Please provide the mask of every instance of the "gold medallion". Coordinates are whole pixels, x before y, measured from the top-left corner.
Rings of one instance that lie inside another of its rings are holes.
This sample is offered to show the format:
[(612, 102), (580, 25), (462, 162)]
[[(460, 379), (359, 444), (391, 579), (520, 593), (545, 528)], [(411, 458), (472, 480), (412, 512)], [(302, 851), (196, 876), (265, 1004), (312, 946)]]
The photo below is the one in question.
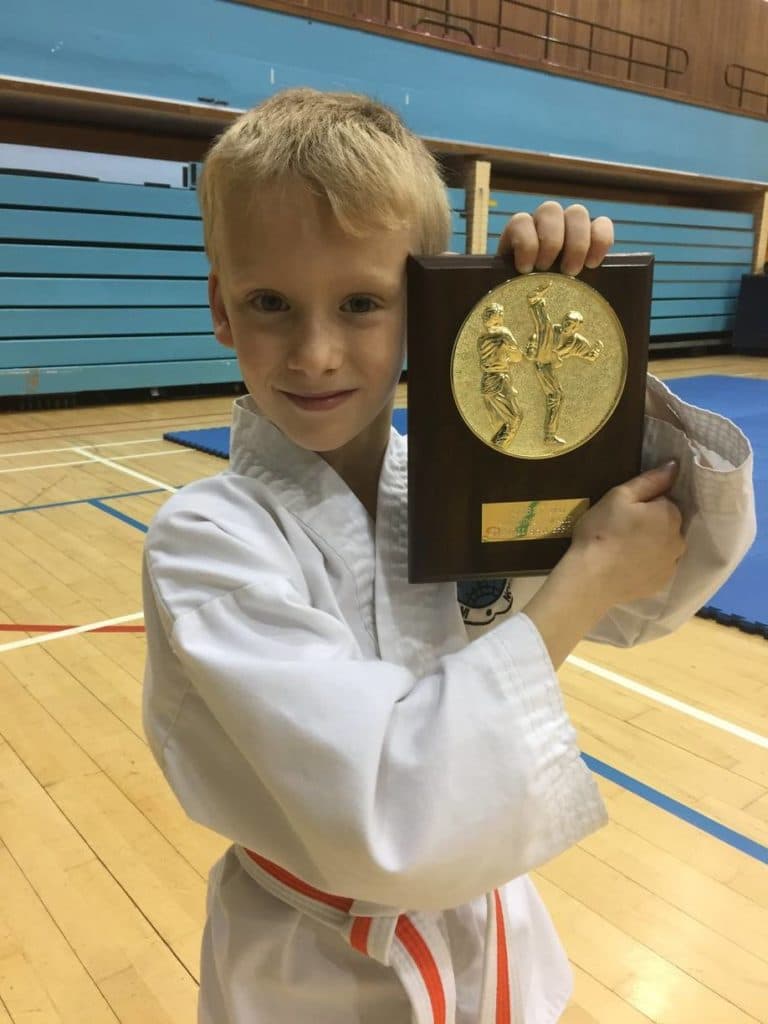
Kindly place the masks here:
[(625, 388), (628, 358), (627, 343), (621, 324), (609, 303), (595, 289), (571, 277), (553, 273), (534, 273), (513, 278), (491, 290), (468, 314), (456, 338), (451, 359), (452, 394), (458, 410), (469, 429), (490, 448), (513, 457), (538, 460), (555, 457), (580, 447), (598, 432), (612, 415)]

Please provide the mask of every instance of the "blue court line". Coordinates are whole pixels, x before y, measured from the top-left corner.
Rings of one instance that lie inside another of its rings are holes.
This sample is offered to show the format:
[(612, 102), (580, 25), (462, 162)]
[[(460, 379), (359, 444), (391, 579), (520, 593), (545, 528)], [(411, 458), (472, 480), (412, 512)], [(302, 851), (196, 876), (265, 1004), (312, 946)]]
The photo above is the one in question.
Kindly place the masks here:
[(607, 764), (583, 752), (582, 759), (593, 772), (611, 781), (704, 832), (763, 863), (768, 865), (768, 847), (739, 833)]
[[(745, 854), (763, 863), (768, 865), (768, 847), (723, 825), (718, 822), (617, 769), (583, 752), (582, 758), (591, 771), (611, 781), (641, 798)], [(148, 532), (148, 526), (135, 519), (104, 504), (98, 499), (90, 499), (89, 504), (109, 514), (144, 533)], [(137, 494), (156, 493), (151, 490)]]
[(163, 492), (164, 488), (155, 488), (136, 492), (122, 493), (104, 496), (97, 498), (87, 498), (71, 500), (31, 506), (24, 506), (15, 508), (0, 510), (0, 515), (9, 514), (15, 514), (21, 512), (45, 509), (101, 501), (131, 497)]
[(133, 518), (105, 504), (99, 499), (90, 499), (88, 503), (94, 507), (103, 511), (133, 527), (145, 533), (148, 531), (148, 526)]

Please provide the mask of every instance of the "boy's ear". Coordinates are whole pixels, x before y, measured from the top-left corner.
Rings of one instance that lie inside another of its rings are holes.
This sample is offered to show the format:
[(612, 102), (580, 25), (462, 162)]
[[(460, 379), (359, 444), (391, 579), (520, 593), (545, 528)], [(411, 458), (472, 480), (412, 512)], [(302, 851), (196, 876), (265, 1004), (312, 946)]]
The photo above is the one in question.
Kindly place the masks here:
[(220, 344), (229, 348), (235, 348), (227, 313), (223, 300), (219, 278), (215, 272), (211, 271), (208, 278), (208, 297), (212, 318), (215, 337)]

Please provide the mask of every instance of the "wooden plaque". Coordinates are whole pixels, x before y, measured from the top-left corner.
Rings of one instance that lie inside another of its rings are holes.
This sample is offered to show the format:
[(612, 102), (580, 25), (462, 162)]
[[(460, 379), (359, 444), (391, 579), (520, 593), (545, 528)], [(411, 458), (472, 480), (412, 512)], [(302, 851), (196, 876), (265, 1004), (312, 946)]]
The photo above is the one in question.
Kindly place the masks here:
[[(567, 295), (572, 279), (550, 274), (518, 276), (507, 260), (484, 256), (409, 257), (408, 264), (408, 398), (409, 581), (420, 582), (544, 574), (551, 570), (567, 550), (574, 521), (609, 489), (640, 472), (653, 262), (651, 254), (612, 254), (595, 270), (585, 270), (578, 278), (596, 303), (580, 299), (583, 315), (550, 296)], [(613, 311), (624, 340), (606, 349), (598, 335)], [(521, 295), (516, 307), (493, 301), (508, 292)], [(590, 417), (597, 406), (606, 406), (603, 418)]]

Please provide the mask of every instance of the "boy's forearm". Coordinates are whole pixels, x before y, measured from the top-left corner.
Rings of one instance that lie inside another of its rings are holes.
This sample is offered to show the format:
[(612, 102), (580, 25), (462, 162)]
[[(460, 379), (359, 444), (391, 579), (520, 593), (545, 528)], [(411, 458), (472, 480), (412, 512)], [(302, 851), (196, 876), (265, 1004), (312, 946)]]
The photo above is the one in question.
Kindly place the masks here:
[(569, 551), (552, 571), (544, 584), (525, 607), (524, 612), (532, 621), (541, 635), (555, 669), (559, 667), (574, 648), (597, 624), (609, 610), (610, 604), (606, 602), (598, 577), (590, 571), (581, 555)]

